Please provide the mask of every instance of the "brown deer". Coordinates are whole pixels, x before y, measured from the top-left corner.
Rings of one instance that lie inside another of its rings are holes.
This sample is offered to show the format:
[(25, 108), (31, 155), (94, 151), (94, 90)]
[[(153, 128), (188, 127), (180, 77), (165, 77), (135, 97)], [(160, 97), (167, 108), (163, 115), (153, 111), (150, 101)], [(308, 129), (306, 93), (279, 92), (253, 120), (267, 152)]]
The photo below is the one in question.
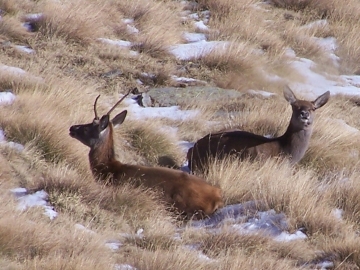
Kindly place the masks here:
[(237, 130), (226, 131), (209, 134), (197, 141), (193, 147), (189, 149), (187, 156), (190, 170), (193, 171), (197, 170), (204, 171), (210, 158), (216, 158), (221, 159), (228, 155), (235, 155), (241, 159), (248, 158), (252, 159), (257, 158), (266, 158), (281, 155), (287, 155), (293, 164), (299, 162), (303, 157), (308, 147), (313, 128), (314, 115), (314, 111), (326, 104), (329, 99), (330, 95), (329, 91), (321, 95), (313, 101), (299, 100), (287, 85), (284, 90), (284, 97), (292, 105), (292, 114), (290, 122), (286, 131), (282, 136), (274, 138), (269, 138), (254, 134), (249, 132)]
[(135, 183), (145, 187), (158, 189), (163, 195), (163, 200), (174, 207), (179, 212), (187, 215), (187, 217), (202, 218), (213, 213), (219, 208), (223, 206), (222, 193), (221, 189), (211, 185), (200, 178), (181, 171), (167, 168), (157, 167), (149, 167), (137, 165), (123, 164), (115, 158), (113, 131), (114, 127), (123, 123), (127, 114), (126, 109), (117, 115), (110, 121), (110, 114), (114, 109), (130, 92), (112, 107), (106, 114), (99, 119), (96, 108), (96, 104), (99, 96), (95, 99), (94, 106), (95, 117), (92, 123), (70, 126), (70, 136), (78, 140), (90, 148), (89, 156), (90, 166), (93, 174), (96, 179), (104, 181), (109, 180), (110, 184), (117, 185), (127, 182)]

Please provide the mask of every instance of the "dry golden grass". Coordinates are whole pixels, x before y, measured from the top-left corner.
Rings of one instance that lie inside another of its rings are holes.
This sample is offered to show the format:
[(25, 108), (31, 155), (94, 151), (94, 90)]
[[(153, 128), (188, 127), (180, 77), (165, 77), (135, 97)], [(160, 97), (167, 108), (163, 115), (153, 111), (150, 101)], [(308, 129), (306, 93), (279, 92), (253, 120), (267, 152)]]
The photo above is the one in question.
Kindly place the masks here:
[(165, 160), (172, 161), (169, 165), (171, 167), (179, 164), (181, 160), (180, 150), (177, 144), (178, 140), (175, 135), (171, 136), (171, 127), (165, 127), (159, 131), (160, 122), (154, 121), (148, 122), (150, 121), (140, 121), (133, 124), (132, 125), (130, 121), (131, 128), (125, 131), (129, 142), (135, 149), (140, 155), (144, 156), (147, 161), (152, 165), (161, 163), (161, 160)]
[[(178, 12), (180, 8), (174, 9), (163, 3), (160, 2), (147, 9), (143, 16), (141, 16), (138, 20), (139, 27), (143, 34), (137, 38), (138, 47), (139, 51), (148, 54), (153, 57), (161, 59), (165, 58), (168, 54), (168, 46), (178, 43), (181, 39), (181, 32), (179, 28), (180, 20), (171, 12)], [(167, 31), (170, 27), (173, 31)]]
[[(105, 15), (102, 11), (103, 7), (99, 4), (93, 3), (90, 4), (85, 1), (78, 1), (75, 3), (71, 1), (65, 1), (64, 3), (50, 2), (45, 4), (41, 3), (41, 8), (43, 13), (43, 17), (38, 23), (39, 31), (46, 37), (60, 37), (68, 41), (80, 42), (83, 44), (91, 41), (106, 34), (106, 25), (103, 23), (107, 21)], [(89, 20), (89, 14), (91, 14), (91, 20)]]
[[(347, 1), (346, 5), (334, 0), (301, 1), (273, 0), (271, 4), (253, 0), (198, 1), (187, 6), (177, 1), (67, 1), (58, 2), (3, 0), (0, 4), (1, 13), (0, 34), (0, 63), (24, 69), (27, 73), (22, 75), (0, 71), (0, 91), (12, 90), (17, 97), (13, 105), (0, 105), (0, 127), (5, 133), (7, 140), (22, 143), (26, 148), (21, 152), (0, 143), (0, 269), (114, 269), (116, 264), (129, 264), (140, 269), (240, 269), (315, 269), (314, 263), (327, 259), (334, 262), (336, 269), (356, 269), (360, 263), (358, 234), (360, 218), (359, 179), (359, 154), (360, 144), (358, 133), (344, 124), (360, 129), (360, 108), (358, 99), (345, 96), (332, 97), (329, 103), (318, 111), (310, 147), (301, 163), (292, 167), (286, 160), (276, 159), (259, 162), (230, 160), (215, 161), (204, 178), (223, 189), (227, 204), (261, 200), (270, 209), (285, 213), (290, 225), (290, 233), (302, 227), (309, 239), (286, 243), (258, 235), (237, 235), (225, 230), (216, 235), (186, 226), (159, 201), (157, 193), (127, 184), (114, 188), (96, 182), (90, 172), (86, 146), (68, 136), (70, 125), (90, 122), (93, 118), (93, 103), (96, 96), (102, 94), (98, 107), (99, 114), (104, 114), (127, 89), (137, 86), (143, 91), (150, 86), (169, 86), (171, 74), (204, 80), (209, 84), (240, 90), (261, 89), (272, 91), (278, 95), (268, 98), (247, 94), (235, 100), (211, 102), (195, 99), (181, 109), (200, 109), (199, 117), (182, 122), (164, 119), (141, 121), (129, 118), (116, 131), (116, 153), (121, 161), (136, 164), (165, 165), (158, 159), (168, 155), (177, 166), (184, 161), (185, 155), (176, 143), (180, 140), (195, 141), (210, 132), (227, 128), (238, 128), (263, 135), (279, 136), (285, 131), (292, 110), (281, 94), (285, 83), (304, 79), (288, 66), (289, 59), (284, 53), (290, 46), (299, 57), (306, 57), (319, 64), (319, 71), (331, 74), (352, 73), (359, 70), (359, 27), (360, 9), (357, 0)], [(179, 61), (168, 55), (167, 47), (182, 41), (182, 32), (195, 29), (190, 21), (183, 22), (178, 15), (183, 8), (202, 16), (202, 10), (210, 10), (209, 30), (205, 31), (208, 39), (229, 42), (227, 49), (190, 61)], [(49, 201), (60, 215), (51, 222), (39, 207), (20, 212), (9, 188), (26, 187), (31, 192), (43, 189), (49, 194)], [(338, 47), (335, 52), (342, 60), (339, 68), (332, 65), (313, 37), (335, 36)], [(98, 42), (97, 37), (130, 40), (139, 54), (135, 57), (125, 49)], [(43, 13), (42, 19), (34, 23), (37, 31), (29, 33), (22, 25), (28, 13)], [(105, 246), (106, 240), (119, 240), (124, 245), (114, 252)], [(14, 45), (27, 45), (36, 51), (30, 55), (17, 51)], [(140, 31), (136, 34), (127, 32), (126, 23), (121, 19), (134, 19), (132, 25)], [(326, 26), (303, 27), (318, 19), (327, 19)], [(76, 229), (75, 224), (81, 224), (95, 233), (90, 233)], [(103, 75), (112, 70), (120, 70), (119, 76), (109, 77)], [(333, 211), (337, 208), (343, 210), (342, 219), (336, 218)], [(171, 135), (165, 127), (177, 128), (177, 135)], [(268, 74), (281, 76), (286, 80), (273, 80)], [(142, 238), (135, 234), (138, 229), (144, 229)], [(188, 249), (185, 245), (197, 245), (197, 250)], [(141, 87), (136, 82), (136, 78), (144, 81)], [(153, 78), (146, 78), (143, 73), (153, 74)], [(199, 252), (211, 259), (199, 258)], [(119, 106), (113, 116), (125, 107)], [(179, 232), (182, 238), (174, 238)]]
[(2, 22), (0, 26), (0, 35), (6, 36), (9, 39), (13, 41), (21, 42), (25, 42), (32, 36), (31, 33), (27, 32), (25, 28), (22, 26), (20, 21), (15, 18), (8, 16), (6, 16), (0, 20), (2, 20)]
[(38, 269), (39, 265), (43, 265), (42, 269), (48, 269), (60, 267), (75, 267), (75, 269), (81, 269), (80, 264), (89, 269), (99, 269), (102, 267), (110, 267), (112, 263), (111, 255), (102, 243), (103, 239), (99, 236), (78, 231), (70, 220), (61, 217), (52, 223), (39, 215), (35, 222), (31, 221), (36, 215), (32, 212), (20, 214), (14, 207), (14, 203), (4, 202), (4, 196), (2, 196), (2, 205), (8, 207), (2, 207), (1, 211), (0, 230), (0, 251), (2, 255), (17, 263), (23, 269)]

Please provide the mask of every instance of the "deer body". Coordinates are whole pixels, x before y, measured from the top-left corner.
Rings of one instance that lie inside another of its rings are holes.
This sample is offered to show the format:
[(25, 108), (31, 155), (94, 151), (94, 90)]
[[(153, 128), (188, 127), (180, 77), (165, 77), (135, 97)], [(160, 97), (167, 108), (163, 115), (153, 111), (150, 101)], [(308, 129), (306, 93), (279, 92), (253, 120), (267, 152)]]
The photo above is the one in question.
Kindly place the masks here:
[[(172, 205), (180, 211), (185, 213), (189, 217), (194, 216), (198, 218), (211, 214), (219, 208), (223, 206), (222, 193), (220, 189), (209, 184), (202, 179), (184, 172), (167, 168), (141, 166), (137, 165), (123, 164), (115, 158), (113, 135), (113, 125), (118, 125), (122, 123), (126, 117), (127, 111), (124, 111), (119, 114), (111, 121), (109, 121), (109, 113), (99, 119), (95, 110), (95, 118), (92, 124), (77, 125), (70, 127), (70, 135), (90, 147), (89, 157), (90, 165), (93, 175), (100, 180), (109, 180), (112, 185), (119, 185), (126, 182), (136, 183), (145, 187), (158, 189), (163, 195), (163, 200)], [(96, 108), (96, 101), (93, 107)]]
[(327, 92), (320, 96), (314, 101), (298, 100), (288, 86), (284, 91), (284, 95), (287, 101), (291, 104), (293, 112), (290, 122), (286, 131), (282, 136), (274, 138), (269, 138), (248, 132), (238, 130), (226, 131), (207, 135), (195, 143), (194, 147), (190, 148), (187, 155), (190, 170), (204, 170), (210, 158), (217, 158), (221, 159), (228, 155), (234, 155), (242, 159), (247, 158), (254, 159), (256, 158), (261, 159), (275, 156), (284, 155), (288, 156), (292, 163), (297, 163), (302, 159), (309, 145), (310, 138), (312, 133), (314, 116), (314, 111), (324, 105), (328, 101), (330, 93)]

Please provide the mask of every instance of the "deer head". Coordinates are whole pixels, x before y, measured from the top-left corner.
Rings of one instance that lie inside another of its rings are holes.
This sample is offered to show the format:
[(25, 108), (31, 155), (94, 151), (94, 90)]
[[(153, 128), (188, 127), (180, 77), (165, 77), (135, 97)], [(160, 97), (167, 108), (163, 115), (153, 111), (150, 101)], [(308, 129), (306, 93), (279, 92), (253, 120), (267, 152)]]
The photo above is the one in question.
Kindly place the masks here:
[(69, 135), (74, 138), (78, 140), (87, 146), (91, 148), (95, 147), (99, 144), (104, 141), (104, 138), (108, 137), (110, 131), (110, 125), (115, 126), (122, 124), (126, 117), (127, 111), (125, 110), (118, 114), (110, 121), (110, 114), (115, 108), (125, 97), (129, 95), (130, 91), (125, 95), (104, 115), (100, 119), (98, 116), (96, 107), (98, 99), (99, 99), (100, 95), (95, 99), (94, 106), (94, 110), (95, 116), (92, 123), (76, 125), (71, 126), (69, 131)]
[(330, 96), (330, 92), (328, 91), (321, 95), (313, 101), (308, 101), (302, 100), (298, 100), (290, 88), (287, 85), (284, 90), (284, 96), (287, 101), (291, 104), (293, 113), (292, 116), (289, 127), (293, 130), (306, 130), (312, 128), (312, 124), (314, 120), (314, 111), (319, 108), (326, 104)]

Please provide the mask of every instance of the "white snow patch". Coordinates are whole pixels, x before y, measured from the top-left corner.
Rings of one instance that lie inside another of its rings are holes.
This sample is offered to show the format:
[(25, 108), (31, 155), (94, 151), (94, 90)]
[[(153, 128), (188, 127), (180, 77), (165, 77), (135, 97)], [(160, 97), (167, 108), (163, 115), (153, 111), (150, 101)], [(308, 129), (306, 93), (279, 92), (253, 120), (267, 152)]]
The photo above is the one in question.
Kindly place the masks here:
[(323, 19), (321, 20), (317, 20), (302, 26), (301, 28), (304, 29), (311, 29), (317, 27), (324, 28), (329, 25), (328, 24), (327, 20)]
[(126, 24), (127, 29), (126, 29), (129, 34), (135, 34), (139, 33), (139, 31), (136, 27), (132, 25), (130, 25), (134, 23), (134, 19), (128, 18), (127, 19), (123, 19), (122, 22)]
[(12, 148), (20, 152), (24, 150), (24, 146), (18, 143), (12, 142), (13, 141), (8, 142), (7, 143), (6, 138), (3, 130), (0, 127), (0, 145), (4, 145), (8, 147)]
[(134, 23), (134, 19), (130, 18), (126, 18), (122, 20), (123, 23), (128, 24), (133, 24)]
[[(9, 141), (11, 142), (2, 143), (3, 144), (9, 147), (18, 151), (18, 152), (22, 152), (24, 150), (24, 146), (21, 144), (15, 142)], [(1, 144), (1, 141), (0, 143)]]
[(26, 73), (26, 71), (20, 68), (4, 65), (0, 64), (0, 72), (5, 72), (11, 75), (25, 75)]
[(112, 45), (118, 46), (124, 48), (130, 48), (132, 45), (133, 44), (129, 41), (119, 40), (115, 40), (104, 38), (98, 38), (98, 40), (104, 43), (106, 43)]
[(144, 234), (144, 229), (140, 228), (136, 231), (136, 235), (141, 238), (143, 238), (144, 237), (143, 232)]
[(129, 50), (129, 55), (135, 57), (139, 55), (139, 53), (138, 52), (133, 50)]
[(187, 153), (190, 148), (194, 146), (195, 143), (194, 142), (184, 141), (179, 141), (178, 144), (181, 148), (184, 153)]
[(182, 171), (190, 174), (191, 173), (190, 169), (188, 165), (188, 161), (186, 161), (181, 165), (180, 170)]
[(138, 105), (136, 101), (130, 98), (126, 98), (123, 102), (125, 106), (129, 113), (129, 118), (140, 120), (150, 118), (165, 118), (173, 120), (177, 120), (184, 121), (188, 119), (197, 117), (200, 112), (199, 110), (181, 110), (179, 106), (163, 107), (142, 107)]
[(290, 58), (296, 58), (296, 54), (294, 50), (292, 48), (288, 48), (285, 50), (285, 54), (284, 52), (285, 56), (286, 56)]
[(206, 41), (206, 35), (202, 33), (193, 33), (185, 32), (185, 34), (184, 32), (182, 36), (186, 41), (186, 42), (190, 43), (202, 41)]
[(208, 26), (205, 25), (203, 21), (197, 21), (199, 22), (195, 22), (194, 25), (197, 31), (198, 30), (203, 31), (207, 31), (209, 30)]
[(196, 20), (200, 20), (200, 18), (198, 14), (196, 13), (190, 13), (192, 14), (188, 14), (187, 16), (189, 19)]
[(11, 190), (11, 191), (17, 198), (19, 203), (17, 208), (21, 211), (24, 211), (29, 208), (38, 206), (42, 207), (45, 211), (45, 213), (51, 220), (55, 218), (58, 214), (54, 209), (52, 206), (48, 205), (47, 201), (48, 197), (48, 194), (43, 190), (38, 191), (32, 194), (27, 194), (27, 190), (22, 188), (16, 188)]
[(334, 122), (339, 125), (339, 127), (351, 133), (356, 133), (360, 131), (356, 128), (349, 125), (342, 119), (330, 119)]
[(358, 88), (360, 88), (360, 76), (358, 75), (349, 76), (347, 75), (341, 75), (341, 79), (342, 78), (348, 82), (349, 84)]
[(182, 60), (189, 60), (195, 58), (195, 59), (207, 55), (216, 50), (223, 50), (225, 51), (229, 44), (229, 42), (221, 41), (209, 41), (202, 40), (202, 41), (186, 44), (180, 44), (174, 45), (169, 47), (169, 52), (173, 54), (177, 59)]
[(30, 79), (33, 79), (39, 81), (43, 81), (43, 79), (39, 77), (34, 76), (22, 69), (21, 68), (4, 65), (0, 64), (0, 73), (4, 73), (11, 76), (29, 76)]
[(201, 16), (203, 19), (204, 24), (208, 24), (211, 14), (212, 13), (208, 10), (203, 10), (205, 11), (200, 12)]
[(287, 242), (295, 240), (302, 240), (307, 238), (307, 235), (302, 232), (299, 230), (292, 234), (291, 234), (287, 232), (281, 232), (280, 235), (276, 236), (275, 239), (276, 241), (283, 242)]
[(299, 230), (292, 234), (288, 233), (288, 227), (289, 227), (287, 219), (284, 213), (276, 213), (273, 209), (266, 211), (257, 211), (257, 207), (263, 207), (261, 201), (251, 201), (241, 204), (229, 205), (220, 209), (207, 219), (192, 222), (190, 226), (201, 229), (200, 228), (206, 229), (215, 234), (221, 232), (224, 228), (239, 234), (262, 234), (271, 237), (277, 241), (289, 241), (306, 238), (307, 236)]
[(197, 253), (198, 258), (203, 261), (212, 262), (218, 261), (213, 259), (212, 259), (203, 253), (202, 251), (198, 250), (198, 246), (196, 245), (185, 245), (183, 246), (186, 250), (187, 249), (195, 253)]
[(115, 240), (110, 240), (112, 241), (108, 241), (105, 243), (105, 247), (106, 246), (109, 248), (113, 251), (119, 250), (118, 249), (122, 246), (124, 245), (119, 241)]
[(75, 224), (75, 227), (76, 229), (86, 233), (92, 234), (96, 234), (95, 232), (85, 227), (84, 225), (80, 224)]
[(253, 89), (249, 90), (246, 92), (254, 95), (260, 95), (264, 97), (268, 98), (277, 94), (269, 92), (266, 91), (258, 90), (251, 90)]
[(35, 21), (39, 20), (43, 18), (43, 13), (34, 13), (33, 14), (29, 14), (25, 15), (24, 19), (28, 21), (32, 20), (30, 21)]
[(20, 51), (30, 54), (36, 53), (34, 52), (36, 51), (32, 49), (27, 46), (19, 45), (15, 45), (15, 48)]
[(336, 43), (336, 39), (334, 37), (330, 37), (322, 38), (313, 37), (313, 38), (321, 47), (323, 49), (328, 52), (333, 53), (334, 53), (337, 48), (338, 47)]
[(15, 195), (15, 197), (19, 198), (17, 197), (21, 197), (27, 194), (27, 189), (25, 188), (15, 188), (10, 191)]
[(194, 79), (195, 78), (180, 77), (173, 75), (171, 77), (174, 81), (178, 82), (187, 83), (196, 83), (207, 84), (207, 82), (205, 81)]
[(333, 269), (334, 267), (334, 263), (330, 261), (326, 261), (316, 264), (316, 268), (315, 269), (325, 270), (328, 269)]
[(304, 79), (304, 82), (297, 82), (289, 84), (291, 88), (300, 93), (307, 98), (312, 99), (317, 97), (327, 91), (330, 91), (332, 95), (336, 94), (340, 94), (353, 95), (360, 96), (360, 89), (357, 84), (360, 80), (360, 76), (335, 76), (331, 79), (313, 71), (312, 68), (316, 66), (316, 63), (308, 59), (304, 58), (300, 58), (292, 62), (291, 65), (294, 68), (301, 74)]
[(326, 52), (328, 53), (330, 59), (332, 59), (334, 67), (338, 67), (339, 65), (340, 58), (335, 54), (335, 50), (337, 49), (336, 39), (333, 37), (321, 38), (313, 37), (312, 39)]
[(115, 266), (115, 270), (136, 270), (138, 269), (128, 264), (116, 264)]
[(9, 92), (0, 92), (0, 106), (6, 104), (6, 105), (11, 104), (13, 103), (16, 97), (13, 93)]
[(143, 72), (142, 71), (141, 76), (146, 78), (155, 79), (156, 77), (156, 75), (152, 73)]
[(344, 211), (342, 209), (336, 208), (332, 210), (332, 213), (337, 219), (342, 220), (343, 215)]
[(134, 26), (128, 24), (127, 27), (127, 29), (126, 29), (129, 34), (138, 34), (139, 32), (139, 30)]
[(26, 30), (30, 32), (31, 30), (32, 32), (32, 27), (30, 23), (28, 22), (26, 22), (21, 25), (25, 28), (26, 28)]

